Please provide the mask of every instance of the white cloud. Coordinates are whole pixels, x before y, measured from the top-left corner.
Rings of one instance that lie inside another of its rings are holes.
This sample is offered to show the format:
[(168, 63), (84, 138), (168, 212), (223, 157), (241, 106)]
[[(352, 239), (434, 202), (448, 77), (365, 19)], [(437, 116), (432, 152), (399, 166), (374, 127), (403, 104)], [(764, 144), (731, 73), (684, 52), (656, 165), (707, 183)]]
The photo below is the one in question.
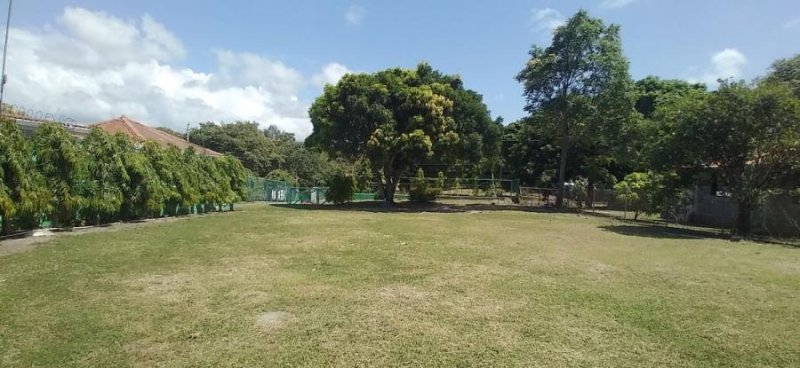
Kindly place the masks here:
[(565, 22), (564, 18), (560, 12), (551, 8), (544, 8), (542, 9), (533, 9), (532, 12), (531, 22), (537, 31), (545, 31), (552, 32), (558, 27), (564, 24)]
[(621, 8), (632, 4), (638, 1), (639, 0), (602, 0), (601, 4), (600, 5), (601, 7), (610, 9), (617, 8)]
[(323, 87), (327, 84), (335, 84), (346, 74), (354, 73), (344, 65), (337, 63), (333, 62), (328, 64), (324, 66), (320, 72), (316, 74), (312, 77), (312, 82), (319, 87)]
[[(312, 131), (307, 113), (309, 103), (298, 97), (303, 91), (311, 87), (311, 81), (298, 71), (282, 62), (250, 53), (215, 50), (217, 66), (213, 71), (199, 71), (169, 64), (186, 56), (186, 51), (180, 40), (165, 27), (146, 14), (139, 21), (127, 21), (104, 13), (78, 8), (65, 8), (54, 28), (50, 26), (32, 29), (12, 28), (9, 37), (7, 102), (71, 118), (80, 123), (91, 123), (116, 117), (123, 114), (154, 126), (166, 126), (179, 130), (184, 129), (187, 122), (253, 120), (265, 125), (274, 124), (303, 138)], [(347, 67), (339, 64), (329, 64), (319, 73), (332, 80)]]
[(689, 78), (690, 82), (695, 83), (700, 82), (705, 83), (709, 86), (713, 86), (717, 85), (719, 79), (740, 78), (742, 77), (744, 67), (748, 61), (745, 55), (735, 48), (728, 48), (714, 54), (711, 59), (710, 64), (703, 76), (698, 78)]
[(799, 17), (792, 19), (783, 24), (783, 28), (786, 29), (791, 29), (800, 26), (800, 17)]
[(353, 25), (360, 25), (367, 13), (365, 8), (361, 6), (356, 4), (352, 4), (345, 13), (345, 20), (349, 23)]

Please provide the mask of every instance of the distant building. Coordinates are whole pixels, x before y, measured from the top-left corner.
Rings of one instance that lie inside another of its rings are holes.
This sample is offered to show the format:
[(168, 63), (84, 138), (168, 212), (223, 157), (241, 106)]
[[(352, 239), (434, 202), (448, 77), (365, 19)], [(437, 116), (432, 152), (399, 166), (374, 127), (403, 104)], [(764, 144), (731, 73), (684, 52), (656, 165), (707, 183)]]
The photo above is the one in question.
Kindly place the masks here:
[[(10, 117), (8, 118), (13, 119), (22, 132), (25, 137), (30, 138), (35, 130), (41, 125), (49, 122), (47, 121), (15, 117)], [(74, 124), (68, 124), (55, 122), (62, 125), (74, 136), (81, 139), (90, 133), (91, 129), (85, 126)]]
[(121, 133), (128, 136), (132, 141), (139, 142), (152, 141), (157, 143), (164, 147), (174, 146), (182, 150), (189, 148), (193, 148), (196, 153), (214, 157), (223, 155), (217, 152), (189, 142), (184, 139), (157, 129), (153, 128), (122, 115), (118, 118), (98, 123), (93, 125), (110, 134)]

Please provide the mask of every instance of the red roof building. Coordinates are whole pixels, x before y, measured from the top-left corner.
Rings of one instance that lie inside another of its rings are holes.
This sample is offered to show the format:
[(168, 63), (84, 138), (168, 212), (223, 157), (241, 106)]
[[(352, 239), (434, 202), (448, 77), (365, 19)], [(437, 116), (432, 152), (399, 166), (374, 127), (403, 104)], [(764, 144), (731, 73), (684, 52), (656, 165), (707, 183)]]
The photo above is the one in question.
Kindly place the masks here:
[(98, 123), (94, 125), (110, 134), (121, 133), (128, 136), (132, 140), (136, 142), (153, 141), (164, 147), (174, 146), (182, 150), (192, 147), (196, 153), (209, 156), (221, 156), (222, 154), (187, 141), (183, 139), (133, 120), (123, 115), (118, 118)]

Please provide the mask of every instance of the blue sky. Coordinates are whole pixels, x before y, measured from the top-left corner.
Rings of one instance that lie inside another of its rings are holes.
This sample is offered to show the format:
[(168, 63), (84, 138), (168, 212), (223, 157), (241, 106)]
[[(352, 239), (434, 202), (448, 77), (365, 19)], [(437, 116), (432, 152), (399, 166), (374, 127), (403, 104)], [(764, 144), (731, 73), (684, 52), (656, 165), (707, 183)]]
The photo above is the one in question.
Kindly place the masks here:
[[(513, 76), (522, 68), (531, 44), (548, 45), (552, 27), (582, 7), (609, 23), (621, 24), (624, 50), (630, 60), (632, 76), (637, 79), (649, 75), (709, 82), (719, 77), (753, 78), (764, 73), (774, 59), (800, 54), (800, 3), (796, 0), (703, 0), (487, 1), (162, 1), (38, 1), (15, 1), (9, 55), (9, 101), (90, 122), (125, 113), (154, 125), (183, 126), (188, 122), (245, 118), (276, 124), (303, 137), (311, 129), (304, 112), (326, 82), (333, 82), (345, 71), (374, 71), (394, 66), (411, 67), (423, 59), (444, 72), (462, 75), (467, 87), (481, 92), (494, 116), (502, 115), (508, 123), (523, 116), (521, 88)], [(126, 27), (133, 29), (128, 38), (116, 36)], [(133, 54), (142, 48), (152, 51), (143, 56)]]

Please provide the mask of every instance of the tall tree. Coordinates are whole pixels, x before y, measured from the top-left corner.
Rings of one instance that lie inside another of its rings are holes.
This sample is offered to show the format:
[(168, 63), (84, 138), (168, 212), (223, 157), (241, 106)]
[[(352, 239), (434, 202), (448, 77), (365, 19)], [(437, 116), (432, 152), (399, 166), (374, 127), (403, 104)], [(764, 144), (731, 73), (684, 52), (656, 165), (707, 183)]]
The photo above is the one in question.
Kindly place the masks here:
[(637, 94), (638, 94), (635, 106), (637, 111), (646, 119), (652, 118), (660, 104), (664, 104), (693, 92), (701, 91), (706, 91), (706, 86), (701, 83), (692, 83), (682, 80), (667, 80), (654, 76), (648, 76), (643, 79), (636, 81), (635, 85)]
[(565, 176), (569, 150), (575, 144), (596, 138), (603, 134), (612, 138), (616, 133), (610, 128), (620, 126), (630, 116), (632, 108), (631, 82), (628, 72), (628, 63), (622, 52), (619, 27), (615, 25), (605, 26), (602, 20), (590, 17), (586, 11), (581, 10), (560, 27), (555, 30), (551, 45), (546, 48), (535, 46), (530, 51), (531, 57), (525, 67), (517, 76), (517, 80), (523, 84), (526, 101), (525, 110), (531, 113), (544, 115), (543, 121), (547, 128), (544, 132), (556, 138), (561, 152), (558, 173), (558, 187), (557, 206), (563, 206)]
[(67, 131), (63, 125), (56, 123), (46, 123), (39, 127), (35, 132), (32, 140), (38, 169), (42, 174), (52, 195), (50, 217), (53, 222), (65, 226), (74, 226), (78, 211), (86, 204), (86, 196), (89, 192), (88, 158), (74, 137)]
[(448, 139), (454, 141), (459, 139), (453, 130), (452, 108), (454, 103), (443, 95), (450, 86), (442, 83), (424, 83), (423, 79), (430, 68), (427, 64), (420, 64), (416, 70), (391, 69), (372, 74), (348, 74), (336, 85), (326, 85), (323, 95), (317, 98), (309, 111), (314, 129), (312, 134), (307, 140), (307, 145), (316, 146), (352, 160), (362, 156), (368, 157), (378, 185), (387, 204), (394, 203), (394, 194), (400, 179), (411, 167), (432, 155), (435, 141)]
[(83, 212), (86, 217), (97, 222), (107, 222), (120, 211), (123, 201), (123, 186), (129, 179), (124, 163), (125, 145), (121, 145), (119, 138), (115, 139), (114, 137), (95, 127), (88, 136), (81, 141), (81, 147), (86, 153), (89, 159), (87, 163), (89, 186), (90, 190), (87, 196), (87, 202)]
[(676, 151), (669, 159), (676, 166), (692, 165), (699, 170), (712, 171), (717, 177), (722, 185), (728, 189), (738, 204), (736, 231), (743, 236), (750, 235), (750, 218), (752, 211), (767, 190), (780, 188), (787, 180), (791, 182), (792, 168), (800, 164), (800, 102), (786, 86), (765, 84), (755, 88), (741, 83), (723, 82), (717, 92), (703, 94), (691, 94), (660, 110), (659, 114), (669, 128), (664, 142), (666, 146), (665, 152)]
[(771, 70), (765, 79), (767, 82), (784, 84), (788, 86), (799, 99), (800, 97), (800, 53), (790, 58), (777, 60), (772, 65)]
[(42, 178), (35, 168), (33, 160), (34, 156), (30, 144), (25, 139), (21, 131), (14, 121), (4, 119), (0, 121), (0, 217), (2, 217), (2, 230), (1, 235), (11, 234), (14, 217), (21, 212), (33, 214), (45, 209), (49, 199), (49, 194), (43, 184)]
[(271, 171), (282, 166), (285, 162), (285, 156), (281, 154), (278, 144), (284, 142), (269, 137), (260, 130), (258, 123), (238, 121), (230, 124), (203, 123), (190, 131), (190, 141), (218, 152), (229, 154), (239, 159), (244, 166), (260, 176), (265, 176)]

